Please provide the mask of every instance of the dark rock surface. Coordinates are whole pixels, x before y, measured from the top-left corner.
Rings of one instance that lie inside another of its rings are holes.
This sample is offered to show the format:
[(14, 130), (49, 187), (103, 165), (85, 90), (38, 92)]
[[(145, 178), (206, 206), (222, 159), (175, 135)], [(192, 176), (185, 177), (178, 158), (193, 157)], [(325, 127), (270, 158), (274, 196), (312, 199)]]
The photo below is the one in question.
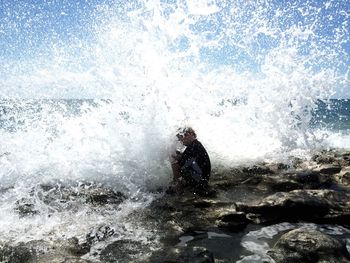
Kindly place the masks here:
[(80, 244), (78, 238), (74, 237), (67, 239), (67, 243), (66, 248), (69, 253), (75, 256), (81, 256), (88, 253), (90, 250), (90, 244), (86, 242), (82, 244)]
[(203, 263), (215, 263), (214, 257), (212, 253), (206, 249), (202, 247), (170, 247), (166, 250), (164, 250), (160, 253), (156, 253), (150, 258), (150, 262), (176, 263), (184, 262)]
[(292, 262), (301, 262), (299, 263), (308, 262), (332, 262), (336, 263), (347, 262), (350, 258), (345, 246), (343, 243), (333, 238), (318, 231), (313, 230), (295, 229), (285, 234), (278, 240), (273, 249), (268, 252), (268, 255), (272, 257), (277, 263)]
[(145, 250), (143, 247), (144, 245), (140, 242), (135, 241), (131, 240), (118, 240), (106, 246), (102, 251), (100, 255), (102, 262), (112, 263), (114, 262), (118, 262), (122, 263), (131, 262), (137, 259), (137, 255), (141, 253)]
[(344, 169), (343, 169), (335, 176), (335, 180), (340, 184), (347, 187), (350, 187), (350, 169), (346, 168)]
[(44, 203), (52, 212), (62, 211), (84, 203), (95, 205), (112, 205), (117, 206), (123, 202), (127, 198), (123, 193), (114, 191), (114, 190), (107, 187), (90, 183), (91, 184), (82, 184), (69, 186), (64, 186), (59, 184), (55, 185), (41, 185), (31, 191), (29, 196), (16, 201), (14, 210), (21, 216), (31, 216), (40, 213), (36, 206), (38, 202)]
[(22, 263), (28, 262), (33, 256), (35, 252), (35, 251), (30, 249), (23, 244), (19, 244), (16, 246), (11, 246), (6, 244), (4, 245), (0, 245), (0, 262)]
[[(291, 164), (260, 164), (249, 167), (238, 167), (227, 170), (220, 170), (214, 171), (210, 183), (211, 187), (218, 192), (216, 197), (205, 197), (197, 196), (187, 192), (180, 196), (166, 196), (153, 202), (145, 211), (146, 222), (154, 222), (161, 235), (161, 242), (163, 246), (158, 253), (163, 254), (178, 243), (180, 236), (195, 230), (208, 231), (213, 229), (225, 231), (227, 233), (241, 233), (249, 224), (268, 225), (283, 222), (304, 222), (349, 226), (350, 222), (350, 193), (344, 180), (339, 179), (347, 176), (345, 172), (349, 167), (348, 152), (325, 151), (310, 160), (292, 160)], [(316, 246), (309, 255), (303, 254), (303, 244), (307, 250), (306, 240), (316, 240), (314, 232), (309, 233), (308, 237), (301, 234), (291, 235), (300, 232), (295, 231), (286, 237), (292, 236), (295, 248), (300, 248), (300, 253), (294, 257), (291, 252), (283, 259), (283, 245), (283, 238), (270, 253), (278, 262), (319, 262), (317, 261), (306, 261), (311, 257), (318, 258), (322, 262), (343, 262), (347, 256), (347, 252), (343, 244), (331, 241), (333, 238), (325, 234), (318, 234), (324, 245)], [(334, 251), (327, 257), (327, 243)], [(231, 262), (224, 259), (217, 258), (213, 253), (214, 259), (224, 262)], [(192, 262), (190, 261), (177, 261), (172, 262)], [(187, 247), (192, 247), (190, 242)], [(293, 251), (293, 245), (289, 248)]]
[(15, 202), (15, 209), (14, 209), (21, 217), (34, 215), (39, 213), (35, 208), (35, 204), (34, 200), (27, 198), (23, 198)]
[[(156, 199), (148, 206), (129, 215), (130, 223), (137, 223), (154, 234), (158, 248), (151, 248), (144, 242), (127, 239), (116, 240), (118, 236), (108, 222), (88, 231), (80, 241), (75, 237), (58, 241), (55, 247), (47, 246), (47, 250), (37, 251), (42, 245), (26, 244), (18, 246), (4, 244), (0, 250), (0, 261), (10, 257), (12, 261), (28, 257), (31, 262), (65, 262), (88, 263), (88, 256), (93, 256), (93, 262), (174, 262), (231, 262), (232, 258), (216, 254), (202, 242), (189, 242), (179, 247), (179, 238), (189, 233), (207, 233), (211, 231), (240, 237), (246, 228), (253, 226), (260, 227), (282, 222), (308, 222), (318, 224), (328, 224), (349, 227), (350, 223), (350, 152), (343, 150), (332, 150), (317, 153), (309, 161), (294, 157), (287, 163), (259, 163), (248, 166), (230, 168), (218, 167), (214, 170), (210, 180), (210, 187), (216, 195), (198, 195), (189, 190), (181, 195), (164, 195)], [(277, 262), (346, 262), (348, 255), (343, 243), (321, 232), (313, 231), (292, 230), (281, 237), (268, 254)], [(52, 186), (40, 186), (36, 191), (36, 195), (42, 202), (59, 211), (81, 204), (102, 208), (109, 206), (115, 209), (128, 197), (105, 186), (89, 184), (81, 184), (70, 188), (58, 185)], [(36, 205), (37, 199), (29, 196), (16, 202), (14, 210), (22, 217), (33, 216), (40, 212)], [(92, 249), (96, 244), (103, 247), (97, 251)]]
[(321, 223), (344, 224), (350, 222), (350, 205), (349, 201), (350, 195), (343, 192), (339, 192), (331, 190), (295, 190), (290, 192), (279, 192), (269, 196), (260, 201), (248, 204), (242, 203), (237, 203), (237, 210), (253, 216), (256, 223), (268, 223), (289, 221), (290, 222), (299, 221), (303, 220), (304, 221)]

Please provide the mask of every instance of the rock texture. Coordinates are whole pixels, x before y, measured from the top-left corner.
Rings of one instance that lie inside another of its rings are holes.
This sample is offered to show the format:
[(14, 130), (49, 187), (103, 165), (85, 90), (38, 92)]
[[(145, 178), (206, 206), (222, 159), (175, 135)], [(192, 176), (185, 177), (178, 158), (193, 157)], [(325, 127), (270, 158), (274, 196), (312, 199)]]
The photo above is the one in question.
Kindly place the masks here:
[[(228, 262), (219, 257), (207, 247), (189, 242), (179, 247), (179, 238), (189, 233), (216, 231), (238, 236), (249, 226), (264, 226), (282, 222), (306, 222), (336, 225), (349, 228), (350, 222), (350, 151), (338, 150), (317, 152), (309, 161), (293, 158), (287, 163), (260, 163), (244, 167), (220, 168), (214, 170), (210, 180), (211, 194), (195, 194), (188, 188), (183, 195), (171, 195), (165, 194), (143, 209), (129, 215), (130, 222), (137, 222), (153, 233), (159, 248), (151, 249), (146, 243), (128, 239), (120, 240), (108, 223), (88, 232), (84, 240), (73, 237), (68, 240), (61, 240), (53, 247), (42, 242), (21, 244), (1, 244), (0, 249), (0, 262), (89, 262), (88, 256), (93, 256), (93, 262), (174, 262)], [(296, 229), (283, 235), (267, 254), (277, 262), (347, 262), (349, 255), (343, 242), (321, 232)], [(105, 186), (88, 184), (70, 188), (55, 186), (41, 186), (41, 190), (36, 192), (40, 199), (58, 212), (70, 205), (87, 204), (100, 207), (111, 206), (117, 208), (128, 197)], [(22, 217), (30, 217), (40, 213), (36, 206), (36, 199), (30, 196), (15, 202), (15, 213)], [(90, 249), (97, 245), (102, 248), (98, 251)]]
[(247, 204), (243, 203), (237, 203), (237, 210), (245, 213), (257, 223), (265, 222), (266, 223), (283, 222), (287, 221), (292, 222), (304, 220), (303, 221), (320, 223), (343, 224), (350, 222), (350, 195), (344, 192), (339, 192), (332, 190), (295, 190), (288, 192), (279, 192), (271, 195), (259, 201)]
[[(350, 221), (350, 193), (346, 179), (349, 166), (349, 152), (343, 151), (325, 151), (317, 154), (310, 160), (293, 159), (289, 164), (262, 163), (247, 167), (238, 167), (226, 170), (214, 171), (210, 182), (211, 186), (217, 193), (216, 197), (194, 195), (188, 192), (180, 196), (166, 196), (154, 202), (145, 212), (146, 222), (155, 222), (162, 235), (161, 241), (163, 246), (159, 253), (161, 254), (175, 246), (180, 236), (195, 230), (209, 231), (213, 229), (220, 229), (228, 233), (238, 233), (242, 231), (250, 224), (260, 225), (264, 226), (281, 222), (307, 222), (319, 224), (331, 224), (349, 227)], [(343, 243), (323, 233), (315, 231), (303, 232), (305, 230), (295, 230), (283, 236), (268, 254), (277, 262), (346, 262), (348, 258), (348, 252)]]
[(22, 243), (15, 246), (11, 246), (6, 244), (4, 245), (0, 245), (0, 262), (22, 263), (28, 262), (33, 256), (35, 252), (27, 247), (23, 244)]
[(278, 263), (293, 262), (308, 262), (333, 262), (335, 263), (348, 262), (349, 255), (344, 244), (337, 240), (318, 231), (301, 229), (295, 229), (283, 235), (277, 242), (272, 250), (267, 253)]

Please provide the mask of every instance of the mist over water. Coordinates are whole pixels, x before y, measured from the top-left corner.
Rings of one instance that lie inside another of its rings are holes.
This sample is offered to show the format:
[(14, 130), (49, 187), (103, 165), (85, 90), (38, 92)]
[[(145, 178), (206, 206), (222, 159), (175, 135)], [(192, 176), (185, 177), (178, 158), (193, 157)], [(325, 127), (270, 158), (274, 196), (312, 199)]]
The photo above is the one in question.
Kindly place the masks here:
[[(19, 57), (2, 50), (3, 64), (1, 69), (0, 86), (3, 102), (13, 110), (1, 113), (1, 118), (7, 120), (0, 129), (2, 141), (0, 148), (0, 187), (12, 189), (2, 194), (0, 221), (9, 222), (17, 217), (12, 211), (15, 200), (26, 196), (39, 184), (72, 184), (90, 181), (105, 184), (138, 200), (123, 211), (132, 211), (153, 198), (150, 191), (167, 186), (172, 178), (167, 156), (176, 146), (174, 135), (178, 127), (189, 124), (196, 130), (199, 138), (208, 150), (214, 165), (233, 165), (263, 159), (282, 159), (291, 154), (301, 154), (333, 144), (325, 139), (335, 135), (326, 129), (310, 129), (310, 121), (318, 100), (329, 100), (335, 93), (336, 87), (348, 85), (349, 11), (346, 1), (315, 2), (245, 1), (109, 1), (101, 4), (75, 5), (67, 1), (61, 6), (50, 9), (51, 19), (57, 19), (39, 39), (36, 31), (44, 27), (47, 7), (58, 3), (46, 2), (40, 5), (21, 6), (16, 2), (13, 8), (29, 8), (27, 15), (10, 9), (2, 29), (11, 24), (11, 37), (0, 43), (18, 51)], [(58, 225), (68, 225), (72, 217), (55, 214), (59, 219), (45, 225), (49, 232)], [(78, 11), (80, 24), (69, 23), (72, 9)], [(81, 99), (78, 105), (71, 107), (69, 103), (52, 99)], [(89, 225), (100, 220), (95, 213), (84, 222)], [(11, 235), (5, 227), (0, 230), (2, 234)], [(24, 226), (34, 226), (30, 220)], [(21, 43), (28, 36), (29, 43)], [(87, 214), (81, 210), (82, 219)], [(64, 233), (72, 231), (62, 228)]]

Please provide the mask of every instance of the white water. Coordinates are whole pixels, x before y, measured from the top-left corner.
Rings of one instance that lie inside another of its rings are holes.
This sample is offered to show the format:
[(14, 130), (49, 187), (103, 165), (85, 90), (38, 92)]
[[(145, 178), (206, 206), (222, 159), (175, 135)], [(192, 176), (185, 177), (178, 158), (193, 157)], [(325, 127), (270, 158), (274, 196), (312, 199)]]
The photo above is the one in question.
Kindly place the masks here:
[[(172, 177), (167, 156), (175, 148), (174, 133), (179, 126), (190, 125), (197, 131), (199, 138), (208, 150), (214, 165), (231, 165), (268, 158), (279, 159), (294, 153), (302, 154), (324, 145), (323, 134), (315, 135), (307, 126), (317, 99), (331, 98), (337, 85), (347, 83), (346, 58), (342, 45), (349, 42), (347, 22), (349, 11), (335, 1), (316, 5), (307, 2), (295, 6), (262, 2), (238, 1), (222, 3), (211, 1), (150, 1), (141, 1), (134, 5), (98, 5), (88, 20), (87, 39), (71, 38), (46, 38), (47, 47), (39, 51), (33, 51), (21, 61), (6, 58), (0, 81), (1, 94), (6, 98), (109, 98), (111, 103), (103, 103), (98, 107), (85, 106), (85, 115), (68, 117), (46, 105), (37, 120), (29, 111), (14, 117), (26, 121), (24, 128), (14, 132), (1, 130), (0, 153), (8, 153), (0, 157), (0, 188), (12, 187), (2, 194), (0, 205), (0, 237), (6, 240), (36, 239), (69, 236), (84, 237), (88, 228), (105, 222), (118, 222), (121, 215), (143, 206), (154, 198), (148, 191), (167, 186)], [(30, 218), (21, 218), (13, 211), (16, 200), (28, 196), (33, 188), (42, 183), (50, 184), (57, 181), (64, 185), (82, 181), (92, 181), (105, 184), (125, 193), (131, 198), (136, 196), (142, 200), (125, 204), (122, 211), (109, 211), (106, 216), (88, 212), (90, 208), (82, 206), (77, 213), (69, 211), (56, 213), (48, 218), (47, 206), (35, 207), (41, 213)], [(73, 225), (77, 215), (81, 224)], [(139, 233), (143, 230), (136, 229), (133, 233)], [(36, 231), (41, 223), (42, 230)], [(124, 216), (122, 222), (129, 221)], [(333, 23), (334, 16), (339, 20)]]

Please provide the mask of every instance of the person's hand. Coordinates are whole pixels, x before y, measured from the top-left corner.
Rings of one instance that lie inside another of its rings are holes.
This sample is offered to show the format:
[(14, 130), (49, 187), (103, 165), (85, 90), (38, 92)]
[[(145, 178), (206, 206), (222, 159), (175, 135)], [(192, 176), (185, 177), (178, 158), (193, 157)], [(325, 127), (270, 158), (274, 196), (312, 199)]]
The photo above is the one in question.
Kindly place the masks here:
[(181, 159), (182, 154), (178, 151), (176, 151), (176, 153), (172, 155), (173, 158), (178, 161)]

